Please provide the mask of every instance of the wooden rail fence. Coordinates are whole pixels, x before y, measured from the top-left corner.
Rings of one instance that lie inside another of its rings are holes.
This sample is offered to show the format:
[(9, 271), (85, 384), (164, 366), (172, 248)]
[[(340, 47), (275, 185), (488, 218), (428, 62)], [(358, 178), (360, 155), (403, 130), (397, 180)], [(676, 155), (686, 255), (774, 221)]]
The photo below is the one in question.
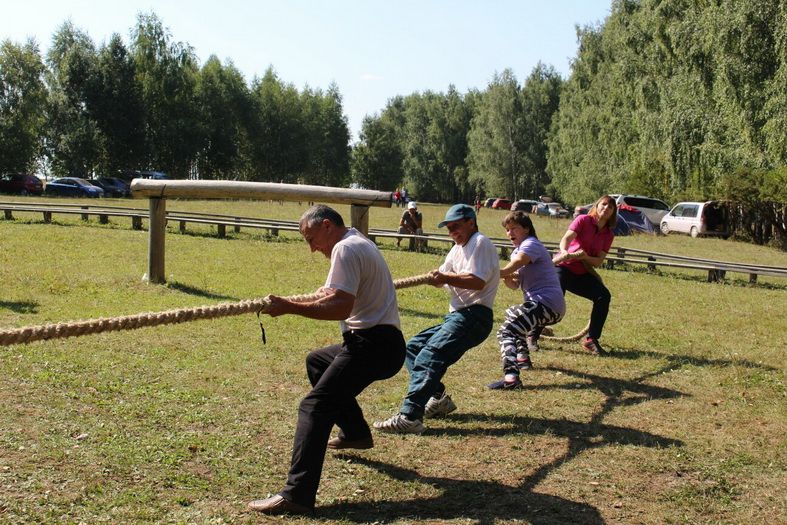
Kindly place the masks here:
[[(749, 282), (756, 283), (759, 276), (766, 276), (787, 278), (787, 267), (760, 265), (698, 258), (654, 252), (614, 245), (606, 259), (606, 268), (612, 268), (622, 264), (641, 265), (652, 271), (659, 267), (694, 270), (707, 272), (707, 281), (712, 282), (723, 281), (728, 272), (748, 275)], [(91, 216), (98, 217), (101, 224), (107, 223), (110, 217), (125, 217), (131, 219), (131, 227), (136, 230), (142, 229), (144, 220), (149, 220), (148, 210), (130, 207), (75, 204), (0, 202), (5, 220), (14, 220), (14, 212), (41, 213), (45, 223), (51, 222), (53, 214), (65, 214), (80, 215), (82, 220), (88, 221)], [(203, 224), (216, 226), (218, 237), (226, 237), (228, 227), (239, 233), (242, 228), (261, 229), (274, 236), (278, 235), (280, 231), (298, 232), (297, 222), (194, 212), (167, 211), (166, 222), (176, 222), (180, 232), (186, 232), (188, 224)], [(418, 235), (400, 234), (392, 230), (370, 229), (367, 235), (373, 240), (379, 238), (413, 240), (409, 245), (412, 250), (421, 249), (431, 243), (444, 243), (449, 244), (453, 242), (449, 236), (432, 234)], [(491, 238), (503, 258), (507, 258), (511, 249), (510, 240), (498, 238)], [(554, 242), (544, 242), (545, 246), (554, 253), (559, 245)]]

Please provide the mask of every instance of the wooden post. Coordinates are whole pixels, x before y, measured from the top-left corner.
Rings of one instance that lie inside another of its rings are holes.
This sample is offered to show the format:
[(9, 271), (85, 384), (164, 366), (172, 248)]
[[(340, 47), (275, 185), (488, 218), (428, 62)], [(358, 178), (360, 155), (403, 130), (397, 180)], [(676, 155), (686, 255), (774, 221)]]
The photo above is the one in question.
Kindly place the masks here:
[(4, 216), (6, 220), (13, 220), (14, 218), (11, 209), (5, 209), (4, 212)]
[(132, 216), (132, 229), (135, 230), (141, 230), (142, 228), (142, 217), (138, 216)]
[(226, 236), (226, 225), (221, 223), (219, 223), (218, 225), (217, 223), (218, 237), (221, 238), (225, 238)]
[[(81, 219), (84, 221), (88, 221), (89, 219), (89, 214), (85, 213), (84, 212), (81, 216)], [(82, 206), (81, 209), (86, 210), (87, 210), (90, 208), (86, 206)]]
[[(373, 206), (382, 207), (391, 207), (391, 193), (368, 190), (302, 185), (237, 181), (206, 181), (134, 179), (131, 183), (132, 197), (137, 198), (150, 198), (150, 242), (148, 281), (156, 283), (165, 283), (164, 260), (164, 238), (166, 227), (165, 198), (275, 200), (280, 202), (284, 200), (347, 204), (351, 205), (351, 225), (364, 234), (368, 234), (369, 208)], [(270, 230), (274, 236), (278, 233), (274, 230)], [(183, 222), (181, 228), (186, 229)]]
[(150, 220), (149, 235), (149, 264), (147, 276), (147, 280), (152, 283), (160, 284), (166, 282), (165, 275), (165, 241), (166, 219), (166, 199), (154, 197), (149, 199), (149, 216)]
[(108, 215), (104, 214), (100, 214), (99, 216), (99, 220), (100, 224), (108, 224), (109, 220), (108, 219)]
[(369, 221), (368, 217), (369, 211), (369, 207), (364, 205), (352, 204), (351, 207), (351, 225), (366, 236), (368, 233), (368, 225)]
[(758, 276), (756, 273), (753, 273), (749, 274), (749, 283), (751, 284), (755, 284), (757, 281)]
[(52, 212), (50, 211), (44, 211), (43, 214), (43, 219), (46, 224), (47, 224), (51, 223), (52, 217)]
[[(652, 273), (654, 273), (656, 270), (656, 265), (652, 264), (648, 264), (648, 271)], [(656, 258), (652, 256), (648, 256), (647, 259), (649, 261), (654, 261), (655, 263)]]

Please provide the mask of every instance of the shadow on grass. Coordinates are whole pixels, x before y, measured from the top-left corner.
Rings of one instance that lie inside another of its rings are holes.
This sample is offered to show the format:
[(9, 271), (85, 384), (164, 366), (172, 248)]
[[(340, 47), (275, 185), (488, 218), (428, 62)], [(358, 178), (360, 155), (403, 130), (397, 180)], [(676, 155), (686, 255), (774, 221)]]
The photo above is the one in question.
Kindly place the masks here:
[(321, 517), (362, 522), (373, 520), (382, 515), (389, 519), (437, 520), (442, 519), (471, 519), (483, 525), (509, 520), (524, 520), (536, 524), (580, 523), (585, 524), (604, 524), (600, 511), (591, 505), (537, 492), (536, 487), (552, 473), (586, 451), (612, 445), (622, 445), (661, 448), (683, 446), (683, 441), (635, 429), (604, 424), (603, 419), (616, 407), (634, 405), (656, 399), (670, 399), (686, 395), (676, 390), (643, 384), (641, 379), (623, 380), (555, 367), (546, 367), (547, 371), (558, 372), (582, 381), (533, 388), (559, 388), (573, 391), (578, 388), (595, 389), (605, 395), (605, 400), (587, 422), (519, 416), (498, 416), (478, 413), (452, 414), (446, 417), (446, 421), (473, 424), (472, 430), (461, 426), (429, 431), (427, 435), (467, 436), (474, 434), (485, 436), (509, 436), (514, 433), (563, 437), (568, 441), (567, 452), (538, 468), (516, 487), (488, 481), (421, 476), (415, 471), (357, 456), (343, 455), (357, 463), (374, 468), (394, 479), (437, 487), (443, 492), (438, 497), (397, 501), (335, 504), (320, 508)]
[(38, 309), (39, 304), (35, 302), (25, 301), (0, 301), (0, 308), (8, 309), (16, 313), (25, 314), (34, 314), (38, 312), (37, 307)]
[(430, 498), (375, 502), (342, 503), (319, 507), (319, 519), (351, 521), (358, 523), (375, 522), (383, 517), (386, 522), (401, 519), (418, 521), (431, 520), (469, 519), (481, 525), (490, 525), (501, 521), (522, 520), (535, 524), (552, 524), (567, 523), (600, 524), (605, 522), (598, 511), (592, 506), (551, 495), (534, 492), (528, 487), (513, 487), (494, 482), (479, 480), (465, 480), (421, 475), (416, 471), (353, 455), (344, 454), (337, 456), (377, 470), (398, 481), (422, 483), (426, 486), (437, 486), (442, 492), (439, 496)]
[(408, 315), (416, 318), (431, 319), (442, 319), (445, 315), (441, 313), (436, 314), (431, 312), (427, 312), (401, 307), (400, 305), (399, 309), (400, 315)]
[(210, 299), (237, 301), (239, 300), (234, 297), (211, 292), (175, 281), (167, 282), (167, 287), (174, 290), (187, 294), (202, 297)]

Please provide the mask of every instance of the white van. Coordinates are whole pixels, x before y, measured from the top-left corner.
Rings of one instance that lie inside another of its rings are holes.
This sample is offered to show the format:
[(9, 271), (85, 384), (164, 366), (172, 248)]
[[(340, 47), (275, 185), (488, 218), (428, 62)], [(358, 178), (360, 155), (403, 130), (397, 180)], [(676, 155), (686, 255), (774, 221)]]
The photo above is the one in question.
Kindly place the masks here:
[(681, 202), (677, 204), (661, 219), (661, 232), (666, 235), (672, 232), (689, 233), (693, 238), (702, 235), (718, 235), (726, 239), (730, 234), (729, 227), (729, 220), (727, 208), (718, 201), (710, 201), (706, 202)]

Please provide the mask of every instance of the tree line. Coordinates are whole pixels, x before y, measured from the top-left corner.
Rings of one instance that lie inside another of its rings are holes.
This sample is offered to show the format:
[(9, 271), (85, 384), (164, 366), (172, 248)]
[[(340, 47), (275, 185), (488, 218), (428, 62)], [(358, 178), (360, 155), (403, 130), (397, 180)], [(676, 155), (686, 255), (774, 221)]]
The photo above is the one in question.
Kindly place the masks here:
[(206, 179), (259, 180), (341, 186), (349, 182), (350, 135), (338, 88), (333, 84), (325, 91), (307, 88), (300, 90), (278, 78), (272, 68), (249, 84), (231, 62), (222, 63), (213, 55), (200, 67), (192, 47), (174, 40), (155, 14), (139, 14), (128, 47), (117, 33), (98, 48), (85, 33), (67, 21), (55, 32), (49, 52), (43, 58), (35, 41), (18, 44), (5, 40), (0, 47), (0, 172), (49, 172), (57, 176), (114, 175), (126, 169), (158, 169), (175, 178), (199, 177)]
[(358, 142), (352, 145), (338, 87), (299, 90), (279, 79), (271, 68), (248, 84), (231, 62), (223, 64), (213, 55), (200, 68), (190, 46), (174, 41), (154, 14), (139, 15), (128, 47), (117, 34), (99, 48), (68, 22), (57, 31), (44, 61), (33, 41), (20, 46), (7, 41), (0, 48), (0, 171), (23, 171), (42, 166), (57, 175), (108, 173), (130, 167), (157, 168), (173, 176), (294, 182), (340, 186), (351, 184), (388, 191), (404, 186), (419, 200), (442, 202), (472, 201), (476, 196), (531, 198), (546, 194), (569, 204), (584, 204), (604, 193), (640, 193), (670, 201), (727, 198), (742, 230), (760, 243), (775, 238), (785, 241), (787, 170), (787, 2), (771, 0), (613, 0), (607, 20), (595, 26), (577, 28), (578, 50), (565, 80), (551, 66), (539, 63), (521, 83), (509, 69), (495, 74), (486, 87), (460, 93), (451, 85), (444, 94), (430, 91), (394, 96), (380, 112), (364, 118)]

